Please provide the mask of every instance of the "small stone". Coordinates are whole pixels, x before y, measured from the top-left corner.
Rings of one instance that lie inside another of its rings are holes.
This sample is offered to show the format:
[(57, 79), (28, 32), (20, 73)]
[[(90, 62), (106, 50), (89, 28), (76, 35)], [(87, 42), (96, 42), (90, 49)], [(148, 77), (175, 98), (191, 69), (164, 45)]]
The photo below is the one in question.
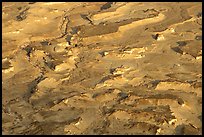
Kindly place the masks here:
[(16, 16), (16, 21), (24, 21), (22, 20), (26, 19), (27, 15), (26, 14), (26, 10), (21, 12), (20, 11), (19, 15)]
[(69, 46), (68, 42), (63, 42), (56, 45), (60, 46), (67, 47)]
[(109, 52), (104, 52), (104, 54), (105, 56), (109, 54)]
[(184, 101), (180, 98), (178, 98), (178, 103), (179, 105), (183, 105), (184, 103)]
[(105, 51), (100, 52), (98, 53), (103, 57), (109, 54), (109, 52)]
[(168, 122), (168, 123), (172, 125), (175, 124), (175, 121), (176, 123), (177, 119), (173, 119)]
[(44, 41), (42, 42), (39, 43), (43, 46), (47, 46), (52, 44), (51, 43), (47, 41)]
[(195, 39), (198, 40), (202, 40), (202, 36), (196, 36)]
[(3, 69), (2, 72), (5, 73), (13, 72), (14, 71), (14, 67), (11, 67), (7, 69)]
[(115, 111), (113, 107), (109, 106), (103, 106), (102, 109), (102, 113), (103, 115), (108, 114), (110, 114), (114, 112)]
[(161, 34), (157, 34), (152, 36), (155, 40), (160, 41), (165, 39), (163, 35)]
[(65, 47), (60, 46), (56, 46), (55, 48), (54, 46), (54, 51), (57, 52), (64, 52), (65, 51)]
[(157, 133), (155, 134), (159, 134), (161, 132), (161, 128), (159, 128), (158, 130), (157, 128)]
[(60, 64), (56, 66), (55, 67), (55, 71), (60, 72), (58, 71), (63, 71), (69, 69), (69, 65), (68, 67), (67, 63), (64, 63)]
[(2, 63), (3, 62), (9, 61), (8, 60), (7, 56), (6, 58), (2, 59)]
[(119, 100), (119, 101), (124, 99), (128, 97), (128, 94), (124, 92), (120, 92), (119, 94), (118, 92)]
[(173, 28), (168, 29), (170, 30), (170, 32), (174, 33), (175, 31), (175, 29)]
[(196, 60), (202, 59), (202, 56), (198, 56), (197, 58), (196, 56)]
[(67, 104), (69, 100), (67, 99), (65, 99), (64, 98), (63, 103)]
[(165, 39), (163, 35), (158, 35), (157, 40), (158, 41), (164, 40)]

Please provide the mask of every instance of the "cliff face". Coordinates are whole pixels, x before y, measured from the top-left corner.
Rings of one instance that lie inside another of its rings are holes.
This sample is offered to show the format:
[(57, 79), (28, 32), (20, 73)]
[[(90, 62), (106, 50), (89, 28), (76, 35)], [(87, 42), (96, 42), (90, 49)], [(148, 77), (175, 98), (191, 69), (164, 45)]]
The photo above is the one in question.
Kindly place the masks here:
[(202, 3), (167, 2), (163, 3), (119, 2), (108, 3), (104, 2), (53, 2), (45, 3), (39, 2), (9, 3), (4, 2), (2, 6), (2, 86), (2, 134), (126, 134), (201, 134), (202, 124), (202, 21)]

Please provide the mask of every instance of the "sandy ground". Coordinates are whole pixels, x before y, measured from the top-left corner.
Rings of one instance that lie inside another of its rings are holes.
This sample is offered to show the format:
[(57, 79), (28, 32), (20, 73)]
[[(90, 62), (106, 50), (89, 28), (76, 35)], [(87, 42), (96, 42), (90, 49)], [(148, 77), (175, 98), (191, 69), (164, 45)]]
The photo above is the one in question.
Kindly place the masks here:
[(46, 135), (65, 134), (94, 134), (98, 135), (107, 134), (124, 134), (177, 135), (202, 134), (202, 19), (202, 4), (194, 2), (189, 3), (175, 2), (156, 3), (126, 2), (72, 2), (44, 3), (40, 2), (8, 3), (4, 2), (2, 9), (2, 87), (2, 134), (42, 134)]

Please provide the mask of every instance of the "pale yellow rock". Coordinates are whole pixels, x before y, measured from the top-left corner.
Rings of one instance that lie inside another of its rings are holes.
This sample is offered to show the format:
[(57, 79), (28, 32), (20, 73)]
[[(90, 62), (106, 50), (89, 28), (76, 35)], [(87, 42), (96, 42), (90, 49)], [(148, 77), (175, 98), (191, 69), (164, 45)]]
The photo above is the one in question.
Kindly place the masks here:
[(14, 71), (14, 67), (10, 67), (10, 68), (2, 70), (3, 73), (9, 73)]
[(70, 70), (74, 68), (72, 64), (73, 63), (70, 63), (66, 62), (68, 63), (63, 63), (56, 66), (55, 67), (55, 71), (58, 72), (68, 70)]
[(68, 42), (63, 42), (56, 45), (66, 47), (70, 46), (68, 43)]
[(176, 124), (174, 123), (178, 120), (177, 119), (173, 119), (168, 122), (168, 123), (172, 125), (172, 124)]
[(65, 52), (66, 51), (64, 46), (57, 46), (54, 48), (55, 52), (60, 52), (58, 53), (62, 52)]
[(104, 52), (104, 54), (105, 56), (109, 54), (109, 52)]
[(165, 40), (165, 39), (164, 35), (160, 34), (159, 34), (156, 40), (159, 41)]
[(195, 58), (198, 60), (202, 60), (202, 56), (199, 56)]
[(111, 93), (105, 93), (107, 94), (100, 95), (96, 97), (96, 100), (100, 102), (105, 102), (113, 100), (117, 98), (117, 94)]
[(128, 112), (124, 111), (117, 111), (113, 113), (112, 116), (113, 116), (117, 119), (122, 120), (127, 120), (131, 118), (131, 116)]
[(157, 135), (159, 135), (160, 131), (161, 133), (161, 128), (158, 128), (156, 134)]
[(55, 88), (60, 82), (53, 78), (47, 78), (45, 79), (38, 84), (38, 88)]
[(171, 89), (178, 90), (182, 90), (186, 92), (190, 92), (192, 89), (190, 84), (188, 83), (174, 82), (160, 82), (155, 89), (158, 90), (167, 90)]
[(116, 70), (112, 73), (115, 75), (119, 74), (123, 74), (131, 69), (130, 67), (122, 67), (120, 68), (116, 68)]

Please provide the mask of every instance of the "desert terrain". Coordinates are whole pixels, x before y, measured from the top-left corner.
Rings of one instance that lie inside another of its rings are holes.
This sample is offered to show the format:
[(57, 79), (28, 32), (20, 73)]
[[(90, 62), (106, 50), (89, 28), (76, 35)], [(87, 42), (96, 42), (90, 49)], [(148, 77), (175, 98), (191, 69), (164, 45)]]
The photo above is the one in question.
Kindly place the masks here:
[(196, 2), (17, 2), (2, 2), (2, 135), (77, 135), (81, 134), (86, 135), (197, 135), (202, 135), (202, 3)]

